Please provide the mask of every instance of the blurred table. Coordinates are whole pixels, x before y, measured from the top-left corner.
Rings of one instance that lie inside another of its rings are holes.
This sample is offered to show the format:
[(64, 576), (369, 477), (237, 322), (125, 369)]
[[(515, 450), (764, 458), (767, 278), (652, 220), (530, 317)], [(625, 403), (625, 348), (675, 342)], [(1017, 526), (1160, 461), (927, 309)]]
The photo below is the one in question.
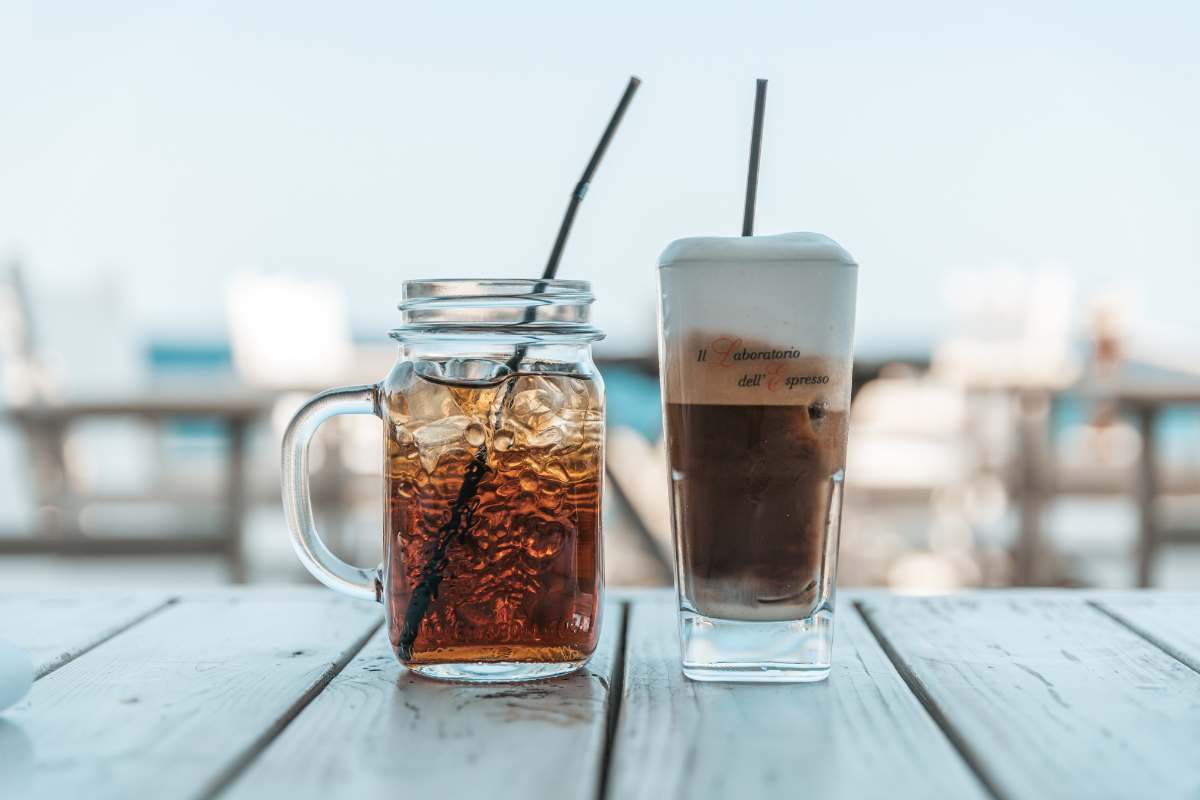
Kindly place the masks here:
[(1097, 381), (1085, 387), (1085, 396), (1102, 399), (1108, 398), (1133, 414), (1136, 419), (1142, 445), (1136, 489), (1139, 523), (1137, 550), (1137, 586), (1144, 587), (1152, 586), (1155, 557), (1162, 543), (1171, 541), (1200, 542), (1200, 529), (1168, 529), (1161, 522), (1156, 510), (1157, 500), (1163, 493), (1160, 454), (1160, 418), (1167, 408), (1182, 406), (1200, 406), (1200, 375), (1175, 373), (1153, 379), (1136, 380), (1125, 377), (1110, 381)]
[(40, 676), (28, 698), (0, 716), (0, 796), (16, 798), (329, 798), (424, 797), (553, 798), (983, 798), (1195, 798), (1200, 790), (1200, 627), (1200, 594), (995, 591), (929, 599), (844, 591), (839, 599), (835, 666), (828, 682), (804, 685), (693, 684), (680, 675), (673, 596), (667, 591), (611, 593), (598, 651), (588, 667), (570, 676), (538, 683), (474, 685), (432, 682), (404, 672), (391, 654), (378, 605), (344, 599), (322, 589), (227, 589), (185, 594), (0, 594), (0, 634), (33, 652)]
[[(1145, 588), (1153, 584), (1153, 562), (1163, 542), (1200, 542), (1200, 529), (1166, 529), (1156, 512), (1157, 501), (1165, 492), (1160, 460), (1159, 423), (1164, 411), (1172, 407), (1200, 406), (1200, 373), (1149, 367), (1136, 362), (1123, 363), (1113, 375), (1101, 376), (1093, 373), (1065, 374), (1059, 379), (997, 381), (974, 383), (967, 388), (974, 393), (1002, 392), (1014, 398), (1017, 409), (1014, 434), (1017, 472), (1014, 488), (1020, 500), (1018, 537), (1014, 550), (1014, 584), (1035, 586), (1044, 579), (1037, 570), (1042, 542), (1042, 516), (1047, 503), (1059, 493), (1096, 492), (1095, 487), (1070, 486), (1064, 489), (1051, 452), (1050, 407), (1057, 397), (1079, 397), (1093, 402), (1110, 403), (1134, 416), (1142, 442), (1135, 484), (1114, 488), (1132, 490), (1137, 504), (1138, 528), (1135, 552), (1137, 586)], [(1101, 491), (1112, 491), (1112, 487), (1100, 487)]]
[(49, 517), (44, 514), (32, 535), (0, 537), (0, 553), (48, 553), (68, 555), (190, 554), (209, 553), (223, 556), (235, 583), (244, 580), (245, 564), (242, 549), (242, 528), (246, 507), (247, 459), (247, 436), (250, 425), (272, 408), (273, 396), (259, 393), (191, 392), (186, 394), (133, 396), (116, 399), (80, 399), (5, 408), (0, 415), (21, 431), (29, 451), (34, 488), (41, 509), (71, 507), (73, 500), (64, 449), (65, 436), (70, 426), (92, 418), (127, 418), (160, 423), (167, 420), (201, 419), (218, 421), (227, 441), (222, 502), (224, 522), (215, 534), (198, 536), (116, 537), (87, 536), (69, 512)]

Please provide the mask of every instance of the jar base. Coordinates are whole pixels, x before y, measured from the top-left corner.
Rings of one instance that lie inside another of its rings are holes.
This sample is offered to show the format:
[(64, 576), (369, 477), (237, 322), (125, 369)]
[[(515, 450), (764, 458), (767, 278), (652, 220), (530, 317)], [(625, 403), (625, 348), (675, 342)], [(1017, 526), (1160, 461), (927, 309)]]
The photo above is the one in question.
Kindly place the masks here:
[(542, 680), (572, 673), (586, 664), (587, 658), (575, 661), (546, 663), (530, 662), (469, 662), (434, 664), (418, 664), (408, 665), (407, 669), (418, 675), (435, 680), (476, 683), (506, 683)]

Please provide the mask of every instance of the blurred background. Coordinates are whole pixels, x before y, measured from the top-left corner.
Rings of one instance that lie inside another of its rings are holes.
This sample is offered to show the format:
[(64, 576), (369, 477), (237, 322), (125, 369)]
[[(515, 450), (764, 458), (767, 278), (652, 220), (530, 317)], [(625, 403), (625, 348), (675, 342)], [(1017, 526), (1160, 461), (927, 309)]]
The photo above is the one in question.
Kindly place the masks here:
[[(380, 380), (396, 354), (387, 336), (404, 279), (537, 275), (573, 185), (631, 71), (645, 81), (583, 205), (560, 275), (592, 280), (605, 341), (595, 350), (609, 388), (609, 489), (605, 511), (609, 581), (627, 586), (670, 583), (669, 536), (655, 357), (655, 259), (672, 238), (738, 233), (755, 77), (771, 79), (756, 231), (819, 230), (844, 244), (861, 262), (855, 383), (840, 582), (917, 591), (1005, 585), (1200, 586), (1200, 233), (1200, 107), (1193, 101), (1200, 72), (1200, 6), (1187, 2), (1010, 2), (994, 7), (926, 0), (902, 4), (610, 2), (603, 9), (562, 4), (254, 3), (0, 3), (0, 586), (308, 581), (288, 543), (277, 493), (281, 428), (305, 396), (326, 386)], [(380, 422), (342, 418), (319, 433), (314, 455), (317, 518), (340, 555), (363, 565), (379, 561), (382, 512)]]

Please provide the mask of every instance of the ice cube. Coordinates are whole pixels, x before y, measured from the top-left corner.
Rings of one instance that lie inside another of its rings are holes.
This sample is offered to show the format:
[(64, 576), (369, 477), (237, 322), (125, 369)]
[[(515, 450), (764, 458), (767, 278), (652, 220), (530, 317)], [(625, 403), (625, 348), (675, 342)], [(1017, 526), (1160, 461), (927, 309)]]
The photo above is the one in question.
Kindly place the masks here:
[(558, 413), (543, 429), (535, 434), (536, 443), (531, 442), (531, 446), (552, 446), (560, 454), (572, 453), (582, 447), (590, 436), (594, 437), (598, 435), (592, 416), (598, 412), (574, 409), (563, 407)]
[(465, 432), (473, 421), (463, 414), (443, 418), (412, 430), (412, 434), (418, 448), (422, 466), (430, 472), (435, 470), (439, 460), (447, 451), (461, 447), (465, 440)]
[(430, 423), (462, 413), (450, 387), (414, 375), (412, 382), (405, 390), (409, 419), (419, 423)]
[(464, 414), (446, 417), (417, 428), (413, 432), (414, 439), (420, 447), (427, 447), (440, 446), (456, 442), (463, 437), (472, 420)]
[(562, 406), (564, 398), (562, 390), (554, 381), (541, 376), (522, 376), (515, 384), (513, 397), (509, 407), (509, 415), (517, 422), (535, 431), (541, 430), (554, 416)]
[(546, 376), (546, 379), (554, 383), (563, 396), (562, 408), (578, 412), (587, 410), (592, 407), (594, 400), (592, 394), (594, 388), (591, 381), (582, 378), (564, 375)]
[(402, 446), (406, 446), (411, 444), (413, 440), (412, 434), (403, 423), (394, 423), (393, 430), (392, 441), (397, 445)]
[(527, 447), (534, 448), (546, 448), (553, 447), (564, 441), (565, 436), (563, 431), (558, 427), (552, 424), (542, 429), (531, 432), (525, 437), (524, 443)]

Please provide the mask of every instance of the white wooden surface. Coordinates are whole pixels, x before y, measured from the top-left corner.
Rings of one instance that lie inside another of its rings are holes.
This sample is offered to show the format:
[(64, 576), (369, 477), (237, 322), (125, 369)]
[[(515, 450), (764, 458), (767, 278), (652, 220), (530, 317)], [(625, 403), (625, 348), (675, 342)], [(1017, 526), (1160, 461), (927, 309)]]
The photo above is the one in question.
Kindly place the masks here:
[(25, 735), (34, 756), (20, 768), (21, 798), (185, 798), (205, 795), (251, 758), (330, 677), (340, 670), (381, 622), (378, 606), (329, 596), (314, 600), (215, 599), (177, 602), (38, 680), (31, 694), (4, 717)]
[(33, 659), (37, 676), (41, 677), (166, 606), (170, 599), (165, 593), (142, 593), (130, 594), (103, 592), (78, 591), (70, 593), (40, 594), (0, 594), (0, 640), (12, 641), (30, 654)]
[(1095, 602), (1098, 607), (1194, 669), (1200, 672), (1200, 596), (1183, 597), (1172, 595), (1151, 595), (1144, 596), (1109, 597)]
[(175, 598), (90, 592), (87, 598), (0, 594), (0, 632), (35, 650), (46, 672), (27, 699), (0, 717), (0, 798), (264, 798), (348, 797), (707, 798), (1002, 798), (1200, 798), (1200, 594), (1031, 592), (995, 592), (926, 599), (843, 593), (839, 600), (834, 675), (824, 684), (786, 686), (694, 684), (681, 678), (670, 593), (624, 592), (606, 621), (601, 649), (586, 672), (539, 684), (476, 687), (424, 681), (402, 671), (386, 646), (379, 608), (316, 589), (199, 591)]
[(630, 617), (624, 692), (610, 778), (614, 798), (708, 798), (809, 797), (824, 800), (884, 798), (984, 798), (986, 793), (893, 669), (853, 607), (846, 603), (837, 613), (835, 667), (828, 682), (806, 685), (739, 685), (691, 682), (680, 674), (675, 605), (664, 600), (636, 604)]
[(955, 598), (876, 598), (863, 602), (870, 623), (918, 695), (926, 702), (967, 759), (998, 796), (1009, 798), (1152, 798), (1200, 796), (1200, 674), (1081, 599), (1069, 595), (1024, 597), (1015, 593), (998, 592)]
[(277, 795), (294, 800), (331, 797), (380, 798), (400, 793), (409, 798), (537, 798), (594, 800), (605, 746), (609, 695), (616, 669), (623, 608), (607, 608), (602, 640), (586, 670), (545, 682), (510, 685), (471, 685), (436, 683), (403, 672), (392, 653), (382, 629), (362, 652), (253, 764), (244, 777), (232, 786), (229, 797), (248, 800)]

